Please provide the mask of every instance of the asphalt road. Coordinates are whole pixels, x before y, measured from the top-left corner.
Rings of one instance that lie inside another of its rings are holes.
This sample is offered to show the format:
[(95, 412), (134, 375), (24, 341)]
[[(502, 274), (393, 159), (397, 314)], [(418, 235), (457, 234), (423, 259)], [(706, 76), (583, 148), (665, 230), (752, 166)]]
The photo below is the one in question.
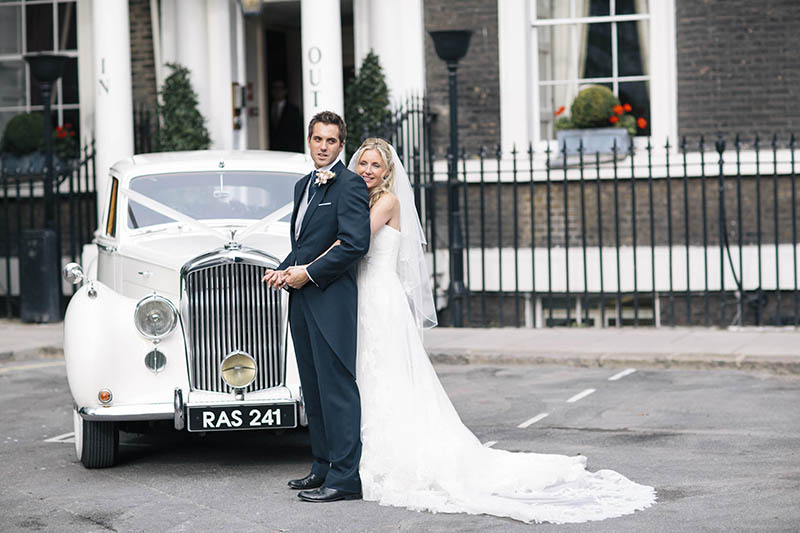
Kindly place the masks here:
[(491, 531), (797, 531), (800, 520), (800, 416), (797, 409), (800, 381), (797, 377), (765, 376), (743, 372), (641, 369), (610, 381), (620, 370), (533, 366), (437, 366), (440, 377), (465, 422), (483, 442), (506, 450), (587, 455), (590, 470), (612, 468), (636, 481), (656, 487), (659, 500), (654, 507), (625, 517), (578, 525), (525, 524), (495, 517), (420, 513), (361, 501), (320, 504), (301, 503), (285, 484), (288, 479), (305, 474), (310, 466), (304, 432), (277, 434), (254, 432), (202, 435), (171, 432), (145, 435), (123, 434), (120, 465), (112, 469), (86, 470), (76, 461), (71, 441), (71, 403), (62, 360), (40, 360), (0, 364), (0, 531), (201, 531), (220, 530), (289, 532), (340, 531)]

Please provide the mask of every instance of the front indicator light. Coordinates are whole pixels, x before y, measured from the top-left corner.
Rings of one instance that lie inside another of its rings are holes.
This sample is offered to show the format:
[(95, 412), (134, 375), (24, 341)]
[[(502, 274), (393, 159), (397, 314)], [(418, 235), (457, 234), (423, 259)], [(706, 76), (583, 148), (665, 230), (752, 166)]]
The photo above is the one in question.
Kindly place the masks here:
[(138, 331), (144, 336), (152, 340), (157, 340), (163, 338), (174, 330), (177, 324), (178, 315), (175, 306), (168, 300), (160, 296), (154, 294), (141, 300), (136, 306), (134, 318), (135, 325)]
[(108, 404), (112, 401), (113, 397), (113, 396), (110, 390), (106, 389), (101, 389), (98, 393), (98, 400), (103, 404)]
[(244, 352), (236, 351), (228, 355), (222, 362), (220, 366), (222, 379), (231, 387), (237, 389), (245, 388), (253, 382), (257, 373), (257, 367), (254, 359), (249, 355)]

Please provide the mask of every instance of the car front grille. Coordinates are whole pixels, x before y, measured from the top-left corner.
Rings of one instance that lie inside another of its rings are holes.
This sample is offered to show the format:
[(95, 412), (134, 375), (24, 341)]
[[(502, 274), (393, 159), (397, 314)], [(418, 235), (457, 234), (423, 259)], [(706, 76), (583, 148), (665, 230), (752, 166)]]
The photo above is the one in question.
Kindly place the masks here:
[(240, 262), (226, 262), (194, 269), (185, 274), (185, 323), (190, 356), (191, 380), (193, 389), (217, 392), (230, 392), (231, 388), (222, 380), (219, 369), (225, 356), (236, 350), (245, 352), (255, 359), (258, 370), (256, 379), (245, 390), (250, 392), (282, 385), (284, 373), (284, 332), (285, 314), (283, 308), (281, 291), (272, 290), (261, 281), (265, 266)]

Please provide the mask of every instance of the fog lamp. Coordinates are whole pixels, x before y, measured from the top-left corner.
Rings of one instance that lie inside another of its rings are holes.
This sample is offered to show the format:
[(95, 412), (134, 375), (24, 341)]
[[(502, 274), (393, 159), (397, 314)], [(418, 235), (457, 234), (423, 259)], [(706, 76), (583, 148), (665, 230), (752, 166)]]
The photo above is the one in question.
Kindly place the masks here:
[(220, 366), (222, 379), (233, 388), (244, 388), (251, 384), (256, 377), (257, 369), (255, 360), (249, 355), (240, 351), (236, 351), (225, 357)]
[(161, 339), (173, 331), (177, 324), (177, 311), (173, 304), (168, 300), (160, 296), (154, 294), (143, 299), (137, 304), (134, 317), (135, 326), (141, 334), (149, 339), (154, 340)]
[(144, 360), (145, 366), (149, 369), (156, 374), (163, 370), (166, 364), (166, 356), (162, 352), (157, 349), (153, 349), (152, 351), (148, 352)]
[(101, 389), (98, 393), (98, 400), (103, 404), (107, 404), (111, 402), (113, 398), (113, 396), (110, 390), (106, 389)]

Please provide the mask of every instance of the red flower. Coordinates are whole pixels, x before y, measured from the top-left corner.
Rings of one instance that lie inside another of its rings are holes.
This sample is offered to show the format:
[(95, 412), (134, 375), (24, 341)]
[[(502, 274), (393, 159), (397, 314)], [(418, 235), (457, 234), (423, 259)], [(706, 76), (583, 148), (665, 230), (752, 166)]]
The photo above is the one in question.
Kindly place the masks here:
[(628, 103), (627, 103), (623, 105), (623, 108), (625, 112), (631, 112), (632, 110), (632, 106)]
[(70, 123), (65, 123), (64, 126), (65, 129), (70, 129), (72, 128), (72, 124)]
[(561, 106), (554, 112), (555, 116), (558, 116), (562, 114), (565, 110), (565, 106)]
[(615, 105), (613, 108), (614, 113), (617, 115), (622, 115), (622, 114), (624, 111), (624, 109), (622, 105)]
[(57, 127), (56, 132), (56, 136), (58, 139), (62, 139), (67, 137), (68, 133), (62, 128), (61, 127)]
[(642, 129), (646, 128), (647, 124), (647, 120), (645, 118), (641, 117), (640, 116), (637, 120), (637, 126), (641, 129)]
[(612, 116), (609, 118), (609, 122), (613, 124), (619, 122), (619, 118), (616, 116)]

